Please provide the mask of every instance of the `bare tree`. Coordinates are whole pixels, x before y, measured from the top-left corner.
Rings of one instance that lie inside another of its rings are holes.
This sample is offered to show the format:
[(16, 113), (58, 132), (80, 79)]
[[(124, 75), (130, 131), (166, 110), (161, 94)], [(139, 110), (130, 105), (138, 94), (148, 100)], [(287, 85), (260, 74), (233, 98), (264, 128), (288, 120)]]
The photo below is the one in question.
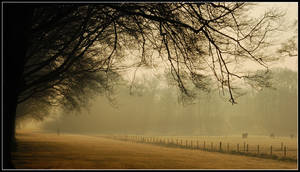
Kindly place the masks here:
[[(9, 33), (4, 37), (7, 51), (3, 54), (5, 58), (11, 58), (4, 64), (17, 68), (12, 75), (12, 69), (6, 69), (4, 79), (9, 80), (8, 72), (16, 79), (11, 82), (3, 82), (14, 92), (10, 99), (9, 106), (4, 114), (9, 122), (7, 128), (7, 137), (14, 138), (14, 130), (17, 105), (22, 103), (36, 105), (35, 102), (44, 103), (50, 105), (59, 105), (72, 110), (81, 108), (95, 92), (109, 93), (120, 73), (126, 68), (143, 66), (152, 67), (157, 66), (157, 61), (152, 54), (157, 53), (163, 62), (167, 62), (169, 70), (183, 96), (190, 98), (195, 97), (194, 88), (206, 90), (211, 86), (206, 83), (214, 78), (223, 92), (227, 90), (230, 102), (236, 104), (234, 80), (239, 79), (249, 80), (264, 85), (264, 80), (258, 80), (259, 76), (234, 72), (231, 68), (239, 61), (252, 60), (269, 70), (264, 61), (265, 57), (260, 50), (268, 46), (268, 34), (277, 29), (277, 21), (281, 15), (275, 11), (268, 11), (260, 18), (256, 20), (246, 17), (250, 3), (230, 3), (220, 2), (216, 3), (117, 3), (107, 4), (60, 4), (24, 5), (5, 4), (5, 30)], [(141, 53), (137, 61), (132, 65), (125, 65), (129, 50), (137, 50)], [(17, 11), (21, 12), (23, 16), (11, 17)], [(26, 114), (18, 113), (18, 117)]]

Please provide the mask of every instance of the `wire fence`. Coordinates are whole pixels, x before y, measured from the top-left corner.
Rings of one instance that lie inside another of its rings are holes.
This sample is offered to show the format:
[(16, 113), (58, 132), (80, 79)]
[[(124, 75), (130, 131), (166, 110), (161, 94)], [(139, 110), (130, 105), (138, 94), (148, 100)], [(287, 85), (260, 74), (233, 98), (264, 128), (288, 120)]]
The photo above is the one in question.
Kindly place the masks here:
[(217, 152), (243, 155), (282, 160), (297, 161), (298, 154), (297, 148), (291, 147), (291, 149), (285, 144), (283, 142), (278, 146), (279, 144), (266, 146), (266, 144), (250, 144), (245, 141), (241, 143), (231, 143), (224, 141), (210, 141), (203, 139), (191, 139), (176, 137), (153, 136), (131, 135), (120, 135), (116, 136), (104, 136), (107, 138), (135, 143), (141, 143), (158, 145), (163, 146), (180, 148), (184, 149), (199, 150), (213, 152)]

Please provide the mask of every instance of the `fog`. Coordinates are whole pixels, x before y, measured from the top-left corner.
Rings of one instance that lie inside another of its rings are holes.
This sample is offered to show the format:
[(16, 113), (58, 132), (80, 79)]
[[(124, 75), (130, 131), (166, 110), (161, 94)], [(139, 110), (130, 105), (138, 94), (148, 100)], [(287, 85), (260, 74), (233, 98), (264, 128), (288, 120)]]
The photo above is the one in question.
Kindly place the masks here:
[(252, 88), (246, 88), (243, 90), (246, 94), (237, 99), (238, 104), (232, 105), (223, 95), (216, 91), (207, 92), (201, 92), (195, 102), (190, 104), (182, 104), (178, 95), (179, 91), (173, 86), (162, 86), (162, 80), (158, 78), (150, 78), (144, 77), (142, 82), (135, 87), (134, 94), (130, 94), (130, 89), (126, 86), (119, 86), (114, 96), (116, 101), (110, 102), (105, 96), (100, 96), (95, 99), (89, 108), (89, 111), (83, 111), (78, 114), (59, 114), (59, 116), (47, 121), (43, 122), (42, 129), (48, 131), (55, 132), (59, 129), (61, 133), (100, 134), (123, 134), (146, 135), (210, 135), (215, 136), (238, 135), (247, 131), (251, 135), (269, 135), (273, 133), (277, 136), (288, 136), (291, 134), (297, 135), (297, 72), (286, 69), (273, 69), (273, 88), (268, 88), (258, 91)]

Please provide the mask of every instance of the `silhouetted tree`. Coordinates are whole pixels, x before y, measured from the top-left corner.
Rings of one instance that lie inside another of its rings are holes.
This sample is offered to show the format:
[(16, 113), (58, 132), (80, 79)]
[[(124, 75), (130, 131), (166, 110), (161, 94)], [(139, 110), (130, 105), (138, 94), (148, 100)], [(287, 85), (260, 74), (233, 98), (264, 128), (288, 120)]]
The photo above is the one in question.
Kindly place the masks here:
[[(280, 18), (280, 14), (275, 11), (268, 11), (258, 19), (250, 19), (246, 16), (249, 3), (219, 3), (110, 3), (100, 4), (12, 4), (8, 3), (4, 4), (4, 89), (7, 90), (5, 97), (6, 102), (4, 111), (5, 127), (5, 138), (14, 141), (14, 130), (16, 116), (26, 115), (26, 113), (16, 113), (17, 106), (22, 103), (32, 105), (22, 107), (33, 107), (39, 104), (52, 105), (61, 105), (65, 108), (72, 110), (81, 108), (95, 92), (109, 93), (121, 71), (125, 68), (147, 66), (153, 67), (159, 63), (151, 54), (156, 52), (163, 62), (167, 62), (168, 67), (181, 92), (188, 97), (194, 98), (194, 87), (201, 89), (207, 87), (206, 78), (214, 78), (223, 92), (226, 88), (231, 102), (235, 104), (234, 79), (242, 79), (256, 81), (256, 77), (232, 70), (231, 65), (238, 65), (238, 61), (249, 59), (268, 69), (264, 61), (267, 57), (263, 56), (260, 50), (268, 45), (267, 38), (269, 33), (277, 28), (276, 21)], [(140, 54), (133, 65), (128, 65), (130, 52), (138, 50)], [(261, 85), (264, 80), (258, 80)], [(6, 147), (10, 150), (10, 143)], [(40, 113), (39, 117), (45, 115)], [(194, 86), (190, 87), (190, 82)]]

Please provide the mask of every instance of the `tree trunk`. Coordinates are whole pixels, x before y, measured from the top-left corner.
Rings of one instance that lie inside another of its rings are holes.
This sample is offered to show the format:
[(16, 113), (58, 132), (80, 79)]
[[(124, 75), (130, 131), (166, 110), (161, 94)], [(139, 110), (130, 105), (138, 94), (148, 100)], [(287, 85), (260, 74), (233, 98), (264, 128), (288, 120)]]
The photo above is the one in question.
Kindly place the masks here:
[(4, 157), (3, 160), (4, 165), (4, 169), (9, 169), (14, 168), (13, 164), (11, 160), (12, 160), (11, 152), (15, 151), (16, 149), (15, 130), (15, 126), (16, 110), (17, 104), (15, 100), (14, 102), (14, 98), (16, 101), (16, 96), (7, 91), (8, 92), (4, 92), (5, 101), (2, 103), (4, 103), (3, 114), (3, 145), (3, 153)]
[(3, 106), (3, 151), (3, 169), (9, 169), (14, 168), (12, 161), (12, 157), (11, 152), (15, 151), (16, 147), (15, 132), (16, 112), (18, 97), (20, 93), (20, 88), (23, 83), (22, 76), (24, 69), (24, 62), (26, 54), (27, 48), (27, 43), (33, 10), (33, 6), (26, 4), (19, 4), (7, 3), (3, 5), (3, 34), (4, 45), (3, 52)]

